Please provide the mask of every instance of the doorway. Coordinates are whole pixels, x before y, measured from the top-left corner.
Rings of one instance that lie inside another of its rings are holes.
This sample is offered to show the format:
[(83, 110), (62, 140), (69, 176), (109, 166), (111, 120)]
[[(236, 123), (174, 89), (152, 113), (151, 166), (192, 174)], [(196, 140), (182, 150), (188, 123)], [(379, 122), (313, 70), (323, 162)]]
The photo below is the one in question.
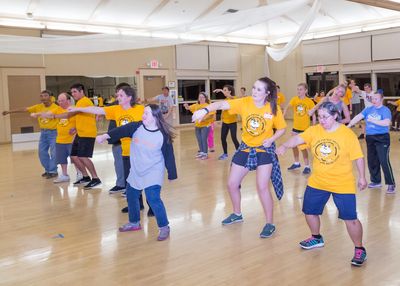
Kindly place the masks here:
[(325, 72), (323, 73), (308, 73), (307, 76), (308, 92), (310, 97), (314, 97), (318, 92), (325, 91), (325, 94), (326, 93), (333, 88), (339, 84), (339, 77), (338, 72)]
[(162, 88), (166, 85), (165, 82), (165, 76), (155, 76), (151, 75), (153, 76), (144, 76), (143, 79), (143, 94), (145, 99), (148, 99), (156, 96), (162, 93)]

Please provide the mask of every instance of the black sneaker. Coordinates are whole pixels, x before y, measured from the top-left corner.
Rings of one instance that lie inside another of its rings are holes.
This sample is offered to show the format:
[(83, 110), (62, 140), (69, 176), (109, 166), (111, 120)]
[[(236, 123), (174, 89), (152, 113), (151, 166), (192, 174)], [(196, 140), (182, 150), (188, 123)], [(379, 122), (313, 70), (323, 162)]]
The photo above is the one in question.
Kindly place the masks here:
[(89, 176), (85, 176), (73, 183), (75, 185), (84, 184), (82, 183), (87, 183), (91, 182), (91, 180)]
[(147, 213), (147, 216), (150, 217), (154, 217), (154, 213), (151, 208), (150, 208)]
[(58, 173), (47, 173), (46, 177), (44, 178), (49, 179), (54, 178), (58, 176)]
[(84, 186), (84, 189), (90, 189), (101, 184), (101, 182), (99, 178), (93, 178), (88, 184)]
[(128, 207), (125, 207), (121, 209), (121, 212), (124, 213), (128, 213), (129, 212)]
[(109, 190), (109, 193), (112, 194), (119, 193), (125, 190), (125, 187), (115, 186)]
[(42, 177), (47, 177), (48, 173), (47, 172), (43, 172), (45, 173), (41, 174)]

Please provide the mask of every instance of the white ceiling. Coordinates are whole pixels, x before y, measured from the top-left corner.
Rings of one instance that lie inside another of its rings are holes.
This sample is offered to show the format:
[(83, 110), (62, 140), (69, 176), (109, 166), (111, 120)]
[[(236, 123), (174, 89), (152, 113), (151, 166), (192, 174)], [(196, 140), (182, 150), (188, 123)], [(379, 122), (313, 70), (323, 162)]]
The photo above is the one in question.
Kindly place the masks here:
[[(314, 0), (67, 0), (0, 0), (0, 26), (38, 27), (45, 32), (49, 30), (67, 30), (94, 33), (117, 34), (182, 39), (188, 37), (209, 40), (233, 41), (265, 44), (272, 43), (287, 42), (298, 30), (304, 20), (305, 16), (310, 10)], [(323, 4), (304, 38), (316, 38), (325, 36), (400, 26), (400, 12), (357, 3), (358, 1), (332, 0), (320, 0)], [(364, 0), (360, 2), (391, 2), (387, 0), (375, 1)], [(227, 13), (227, 9), (236, 9), (238, 13)]]

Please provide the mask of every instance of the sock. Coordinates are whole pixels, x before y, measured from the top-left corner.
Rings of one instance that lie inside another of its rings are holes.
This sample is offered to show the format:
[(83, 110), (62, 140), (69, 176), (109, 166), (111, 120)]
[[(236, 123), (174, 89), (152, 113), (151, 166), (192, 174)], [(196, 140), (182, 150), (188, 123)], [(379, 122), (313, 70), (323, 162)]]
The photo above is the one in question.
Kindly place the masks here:
[(294, 162), (295, 165), (300, 165), (300, 162)]
[(233, 213), (237, 216), (242, 216), (242, 213)]
[(312, 234), (312, 238), (313, 237), (317, 239), (321, 239), (322, 237), (320, 234), (316, 235)]
[(356, 249), (360, 249), (364, 251), (366, 251), (364, 247), (355, 247)]

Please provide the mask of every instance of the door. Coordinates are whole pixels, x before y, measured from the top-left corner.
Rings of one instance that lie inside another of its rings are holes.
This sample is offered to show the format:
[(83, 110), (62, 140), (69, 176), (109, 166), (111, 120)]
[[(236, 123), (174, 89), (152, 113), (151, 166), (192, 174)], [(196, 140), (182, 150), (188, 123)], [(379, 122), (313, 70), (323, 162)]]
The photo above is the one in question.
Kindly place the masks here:
[(143, 89), (144, 98), (146, 99), (151, 98), (158, 95), (162, 93), (162, 87), (166, 86), (165, 81), (165, 77), (163, 76), (144, 76), (143, 79)]

